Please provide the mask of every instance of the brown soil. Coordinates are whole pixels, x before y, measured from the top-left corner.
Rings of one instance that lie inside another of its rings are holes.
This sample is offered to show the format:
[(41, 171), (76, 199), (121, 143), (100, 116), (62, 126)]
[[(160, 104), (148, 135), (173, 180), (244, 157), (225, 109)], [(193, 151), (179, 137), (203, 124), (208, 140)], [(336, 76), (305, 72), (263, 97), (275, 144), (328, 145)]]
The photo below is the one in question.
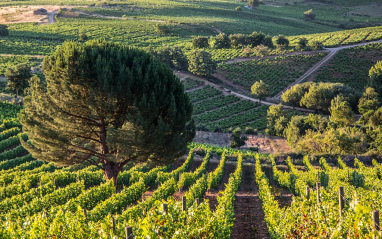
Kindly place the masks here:
[(13, 145), (7, 148), (0, 152), (0, 153), (4, 153), (5, 152), (13, 149), (19, 146), (21, 144), (19, 143), (14, 145)]
[(33, 22), (37, 22), (40, 24), (45, 23), (49, 23), (48, 16), (48, 14), (44, 15), (34, 15), (33, 11), (41, 8), (46, 9), (49, 13), (58, 9), (66, 7), (67, 6), (57, 6), (39, 5), (35, 5), (33, 6), (26, 6), (8, 7), (4, 7), (0, 8), (0, 24), (19, 23)]
[(226, 162), (225, 168), (221, 183), (220, 184), (217, 189), (211, 189), (208, 193), (207, 191), (203, 199), (207, 199), (209, 200), (209, 204), (211, 211), (215, 211), (218, 203), (217, 201), (217, 197), (220, 195), (219, 192), (219, 191), (223, 191), (225, 188), (225, 184), (227, 184), (229, 179), (230, 174), (234, 172), (236, 168), (236, 164), (235, 164), (231, 162)]
[[(259, 135), (246, 135), (248, 139), (244, 148), (254, 147), (258, 147), (260, 153), (283, 154), (293, 153), (294, 152), (288, 145), (285, 139), (280, 137), (273, 136)], [(197, 131), (196, 135), (194, 139), (195, 142), (203, 143), (207, 143), (220, 146), (229, 146), (231, 138), (231, 133), (219, 133), (211, 132)]]
[(232, 233), (231, 238), (236, 239), (249, 238), (247, 239), (256, 238), (270, 238), (264, 218), (264, 214), (262, 208), (261, 201), (258, 194), (258, 190), (255, 184), (255, 180), (254, 176), (255, 172), (253, 165), (243, 165), (243, 176), (239, 190), (236, 194), (234, 206), (235, 210), (235, 218), (234, 225)]

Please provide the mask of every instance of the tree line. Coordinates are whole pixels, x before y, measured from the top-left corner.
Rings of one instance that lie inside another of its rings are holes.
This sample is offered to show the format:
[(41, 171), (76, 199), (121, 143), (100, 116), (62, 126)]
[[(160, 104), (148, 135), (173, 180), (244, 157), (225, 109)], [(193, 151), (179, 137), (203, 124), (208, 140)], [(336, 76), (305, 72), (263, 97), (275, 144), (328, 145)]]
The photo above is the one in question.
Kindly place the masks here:
[[(297, 152), (315, 155), (333, 154), (344, 155), (348, 154), (357, 155), (363, 154), (375, 157), (382, 157), (382, 117), (381, 90), (379, 86), (382, 82), (382, 63), (380, 61), (370, 69), (368, 86), (359, 98), (354, 90), (341, 84), (331, 83), (306, 83), (298, 85), (285, 92), (282, 98), (286, 102), (292, 105), (309, 106), (322, 113), (329, 113), (329, 117), (321, 114), (298, 115), (292, 116), (286, 111), (282, 105), (271, 106), (268, 111), (267, 116), (267, 126), (266, 133), (270, 135), (275, 135), (285, 137), (290, 147), (294, 148)], [(356, 121), (355, 112), (360, 113), (360, 118)], [(369, 86), (377, 86), (376, 89)]]

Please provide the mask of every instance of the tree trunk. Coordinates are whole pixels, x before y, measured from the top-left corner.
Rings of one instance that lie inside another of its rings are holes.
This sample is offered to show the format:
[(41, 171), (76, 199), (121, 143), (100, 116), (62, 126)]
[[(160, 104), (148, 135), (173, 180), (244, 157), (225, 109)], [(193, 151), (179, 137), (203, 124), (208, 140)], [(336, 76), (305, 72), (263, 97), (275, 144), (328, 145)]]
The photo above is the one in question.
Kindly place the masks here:
[(121, 169), (119, 168), (117, 163), (113, 162), (107, 162), (104, 166), (104, 173), (106, 181), (113, 180), (114, 182), (115, 187), (117, 187), (117, 178)]

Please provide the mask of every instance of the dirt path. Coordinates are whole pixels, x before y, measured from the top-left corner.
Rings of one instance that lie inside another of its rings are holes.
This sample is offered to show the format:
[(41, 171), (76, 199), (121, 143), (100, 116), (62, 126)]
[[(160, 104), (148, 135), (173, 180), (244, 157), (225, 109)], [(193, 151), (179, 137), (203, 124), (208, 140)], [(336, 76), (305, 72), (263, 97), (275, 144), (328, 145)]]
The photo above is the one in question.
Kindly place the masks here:
[[(274, 102), (266, 101), (261, 101), (240, 93), (232, 91), (228, 92), (240, 98), (254, 102), (258, 102), (262, 104), (271, 106), (272, 105), (278, 105), (280, 102), (281, 95), (287, 90), (297, 84), (301, 83), (314, 73), (316, 72), (326, 63), (339, 51), (345, 49), (376, 43), (382, 42), (382, 40), (377, 40), (379, 41), (366, 42), (352, 45), (342, 46), (334, 48), (326, 48), (325, 50), (330, 53), (326, 56), (319, 62), (307, 71), (304, 75), (299, 78), (294, 82), (289, 85), (275, 96), (269, 99)], [(227, 92), (222, 87), (209, 81), (203, 77), (199, 77), (188, 72), (179, 71), (174, 73), (179, 76), (178, 77), (182, 79), (188, 77), (195, 78), (201, 80), (210, 85), (222, 91), (226, 96)], [(295, 107), (283, 105), (285, 109), (292, 109), (308, 113), (314, 113), (315, 111), (313, 110), (299, 107)], [(237, 59), (236, 62), (241, 61), (246, 61), (246, 59)], [(228, 63), (234, 63), (235, 61), (228, 61)], [(249, 61), (254, 59), (248, 58), (247, 60)], [(220, 76), (215, 74), (218, 78)]]
[[(221, 91), (226, 95), (228, 94), (232, 94), (238, 97), (243, 99), (252, 101), (253, 102), (257, 102), (266, 105), (277, 105), (280, 103), (276, 103), (265, 101), (260, 101), (259, 99), (255, 99), (251, 97), (247, 96), (243, 94), (232, 91), (228, 92), (221, 89), (222, 87), (209, 81), (206, 79), (192, 74), (188, 72), (176, 72), (175, 74), (180, 78), (190, 77), (198, 79), (204, 81), (206, 85), (210, 85)], [(283, 105), (285, 109), (293, 109), (304, 112), (310, 113), (314, 113), (314, 110), (298, 107), (294, 107), (294, 108), (291, 106)]]
[(230, 174), (234, 172), (236, 168), (236, 163), (227, 161), (225, 167), (224, 173), (222, 179), (222, 180), (217, 189), (212, 189), (205, 194), (204, 199), (208, 199), (209, 200), (209, 204), (211, 211), (215, 211), (218, 204), (217, 199), (218, 196), (220, 195), (219, 192), (224, 190), (225, 188), (225, 184), (227, 184), (229, 179)]
[(58, 11), (59, 10), (55, 10), (49, 13), (49, 19), (48, 17), (49, 21), (49, 24), (55, 23), (56, 21), (55, 16), (57, 15)]
[(276, 100), (280, 101), (281, 96), (285, 91), (289, 89), (295, 85), (300, 83), (304, 81), (311, 75), (316, 72), (326, 63), (331, 59), (332, 59), (337, 52), (344, 49), (353, 48), (358, 46), (362, 46), (370, 44), (382, 42), (382, 40), (377, 40), (379, 41), (366, 42), (352, 45), (348, 45), (332, 48), (325, 48), (325, 50), (330, 53), (326, 56), (319, 62), (307, 71), (302, 76), (292, 83), (288, 85), (288, 86), (272, 98), (276, 101)]
[(235, 214), (235, 219), (231, 239), (257, 239), (270, 238), (266, 224), (264, 220), (264, 213), (263, 213), (261, 201), (258, 194), (258, 190), (255, 184), (255, 180), (254, 176), (255, 172), (253, 165), (244, 165), (243, 170), (242, 179), (240, 187), (236, 195), (234, 204)]

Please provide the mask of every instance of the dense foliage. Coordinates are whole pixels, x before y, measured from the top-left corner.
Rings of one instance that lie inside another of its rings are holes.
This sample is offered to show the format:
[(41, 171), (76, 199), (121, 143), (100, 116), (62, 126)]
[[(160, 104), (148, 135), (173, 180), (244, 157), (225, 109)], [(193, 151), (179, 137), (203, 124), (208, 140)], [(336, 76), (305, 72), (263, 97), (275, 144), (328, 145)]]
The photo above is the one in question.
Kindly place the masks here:
[(132, 49), (125, 45), (95, 41), (89, 41), (83, 44), (71, 42), (66, 42), (51, 56), (44, 59), (43, 66), (43, 71), (46, 78), (46, 84), (36, 76), (33, 80), (25, 98), (25, 109), (19, 117), (23, 125), (23, 131), (28, 134), (29, 142), (21, 142), (34, 157), (40, 160), (57, 162), (62, 165), (69, 165), (85, 162), (101, 167), (104, 171), (107, 180), (113, 179), (116, 186), (118, 174), (125, 164), (131, 161), (146, 161), (150, 159), (158, 163), (167, 163), (184, 153), (186, 145), (194, 136), (194, 125), (191, 119), (192, 107), (188, 97), (184, 94), (182, 85), (178, 78), (174, 76), (171, 70), (144, 52)]

